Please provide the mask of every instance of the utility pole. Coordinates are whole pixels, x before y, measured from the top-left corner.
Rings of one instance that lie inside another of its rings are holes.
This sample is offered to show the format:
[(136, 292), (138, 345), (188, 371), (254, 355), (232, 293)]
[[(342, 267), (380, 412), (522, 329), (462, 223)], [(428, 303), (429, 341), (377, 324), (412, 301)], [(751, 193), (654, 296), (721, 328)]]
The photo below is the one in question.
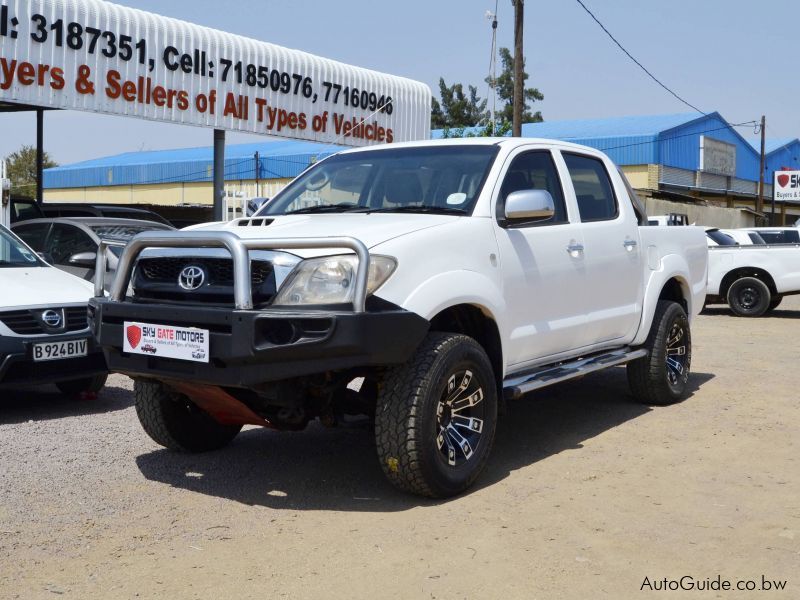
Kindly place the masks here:
[(523, 77), (524, 66), (523, 51), (523, 28), (524, 0), (512, 0), (515, 10), (514, 35), (514, 82), (513, 105), (512, 135), (515, 137), (521, 137), (521, 125), (523, 109), (523, 88), (524, 84)]
[(763, 209), (764, 181), (765, 159), (765, 116), (762, 114), (760, 127), (761, 139), (760, 166), (759, 182), (758, 195), (756, 203), (756, 211), (760, 213)]
[(255, 180), (256, 190), (255, 197), (260, 197), (259, 185), (260, 185), (259, 179), (260, 167), (260, 156), (258, 150), (255, 153)]

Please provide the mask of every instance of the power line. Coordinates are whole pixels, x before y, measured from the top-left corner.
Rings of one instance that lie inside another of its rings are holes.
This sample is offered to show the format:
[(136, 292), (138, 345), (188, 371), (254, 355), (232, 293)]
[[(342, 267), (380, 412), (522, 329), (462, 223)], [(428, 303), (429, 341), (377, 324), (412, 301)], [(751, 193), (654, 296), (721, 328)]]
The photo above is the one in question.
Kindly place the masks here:
[(651, 144), (678, 139), (695, 136), (707, 133), (724, 130), (731, 129), (735, 127), (750, 127), (758, 122), (754, 120), (745, 122), (732, 124), (727, 124), (721, 127), (713, 128), (697, 132), (692, 132), (684, 134), (642, 142), (638, 142), (610, 147), (598, 148), (597, 149), (604, 152), (609, 150), (613, 150), (631, 147)]
[(609, 31), (603, 24), (586, 6), (582, 0), (575, 0), (591, 17), (617, 46), (638, 66), (652, 79), (665, 90), (681, 102), (699, 113), (706, 115), (706, 113), (684, 99), (662, 82), (652, 73), (628, 51), (621, 44)]

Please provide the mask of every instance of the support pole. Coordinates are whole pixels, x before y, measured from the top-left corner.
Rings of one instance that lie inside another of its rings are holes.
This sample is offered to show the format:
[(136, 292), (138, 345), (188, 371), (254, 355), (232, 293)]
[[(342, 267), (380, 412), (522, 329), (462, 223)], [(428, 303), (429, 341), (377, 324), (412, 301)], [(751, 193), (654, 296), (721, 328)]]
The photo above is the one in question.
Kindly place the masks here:
[(756, 211), (760, 213), (763, 212), (764, 179), (765, 161), (765, 116), (762, 115), (760, 127), (761, 139), (760, 167), (759, 182), (758, 195), (756, 203)]
[(36, 201), (40, 206), (43, 201), (43, 165), (44, 161), (43, 138), (43, 121), (44, 109), (37, 109), (36, 112), (36, 173)]
[(255, 153), (255, 180), (256, 190), (255, 197), (260, 197), (260, 192), (259, 188), (260, 184), (259, 178), (260, 172), (260, 155), (257, 150)]
[(223, 216), (224, 184), (224, 160), (225, 138), (225, 130), (214, 129), (214, 155), (213, 178), (213, 217), (214, 221), (222, 221), (227, 218)]
[(524, 69), (523, 46), (523, 24), (524, 0), (513, 0), (515, 9), (514, 36), (514, 81), (512, 135), (515, 137), (521, 137), (521, 123), (523, 111), (523, 89), (524, 85), (523, 76)]

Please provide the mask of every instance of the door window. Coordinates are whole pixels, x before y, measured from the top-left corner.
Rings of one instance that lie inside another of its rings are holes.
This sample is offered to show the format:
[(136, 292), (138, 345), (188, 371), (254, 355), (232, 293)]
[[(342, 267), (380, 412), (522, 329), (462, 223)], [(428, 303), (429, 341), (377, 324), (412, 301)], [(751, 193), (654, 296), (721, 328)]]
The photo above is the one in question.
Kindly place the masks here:
[(68, 264), (71, 256), (78, 253), (87, 252), (96, 252), (96, 245), (92, 238), (79, 228), (71, 225), (57, 223), (54, 224), (47, 244), (48, 252), (54, 264)]
[(45, 241), (50, 225), (49, 223), (39, 223), (14, 227), (13, 232), (17, 235), (36, 252), (44, 252)]
[(592, 157), (582, 155), (563, 153), (574, 188), (580, 216), (582, 222), (608, 220), (615, 219), (618, 214), (618, 204), (608, 174), (602, 161)]
[[(497, 216), (499, 221), (504, 221), (513, 226), (527, 225), (558, 224), (567, 222), (567, 217), (563, 193), (555, 164), (549, 151), (532, 151), (521, 154), (514, 158), (504, 178), (500, 191)], [(553, 199), (555, 210), (555, 215), (551, 219), (530, 221), (521, 220), (510, 222), (505, 218), (505, 201), (508, 195), (516, 191), (532, 189), (545, 190), (549, 192)]]

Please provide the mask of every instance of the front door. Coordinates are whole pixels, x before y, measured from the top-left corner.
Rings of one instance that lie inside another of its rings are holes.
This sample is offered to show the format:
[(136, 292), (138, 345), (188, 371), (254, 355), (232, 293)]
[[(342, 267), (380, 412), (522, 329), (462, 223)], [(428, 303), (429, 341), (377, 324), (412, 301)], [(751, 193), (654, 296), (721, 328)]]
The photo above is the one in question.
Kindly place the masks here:
[[(549, 150), (523, 150), (509, 157), (500, 188), (495, 190), (496, 232), (504, 281), (504, 294), (507, 303), (510, 338), (507, 345), (506, 365), (520, 367), (548, 356), (572, 350), (582, 345), (586, 306), (588, 301), (585, 285), (586, 273), (581, 225), (570, 221), (562, 185), (552, 154)], [(509, 220), (505, 218), (505, 199), (510, 193), (525, 189), (539, 189), (548, 191), (554, 199), (555, 215), (544, 221)]]

